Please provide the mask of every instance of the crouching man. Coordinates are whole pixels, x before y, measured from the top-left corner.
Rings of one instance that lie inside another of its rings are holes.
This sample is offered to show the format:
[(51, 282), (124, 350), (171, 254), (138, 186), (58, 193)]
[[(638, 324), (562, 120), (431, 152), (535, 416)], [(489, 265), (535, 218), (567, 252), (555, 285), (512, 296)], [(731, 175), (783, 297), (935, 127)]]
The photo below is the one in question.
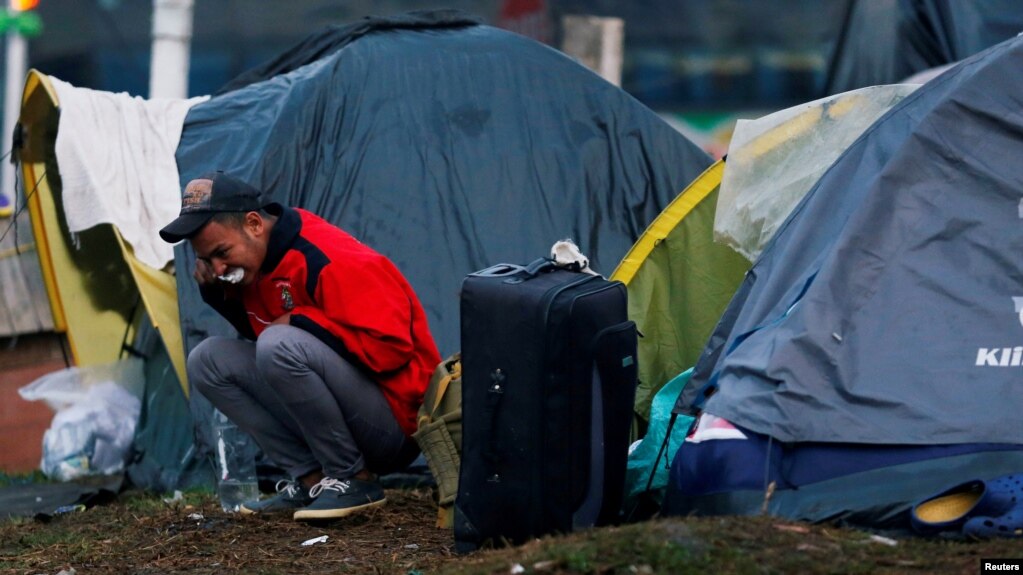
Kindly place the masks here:
[(312, 213), (269, 202), (261, 191), (220, 171), (188, 182), (179, 217), (159, 232), (169, 244), (188, 239), (197, 257), (194, 275), (204, 300), (230, 322), (246, 340), (220, 337), (207, 338), (188, 355), (187, 372), (191, 385), (243, 430), (251, 434), (268, 457), (295, 480), (279, 482), (276, 496), (242, 504), (244, 513), (292, 513), (295, 520), (335, 519), (386, 502), (375, 475), (404, 469), (420, 452), (411, 436), (427, 382), (440, 359), (420, 303), (408, 283), (391, 261)]

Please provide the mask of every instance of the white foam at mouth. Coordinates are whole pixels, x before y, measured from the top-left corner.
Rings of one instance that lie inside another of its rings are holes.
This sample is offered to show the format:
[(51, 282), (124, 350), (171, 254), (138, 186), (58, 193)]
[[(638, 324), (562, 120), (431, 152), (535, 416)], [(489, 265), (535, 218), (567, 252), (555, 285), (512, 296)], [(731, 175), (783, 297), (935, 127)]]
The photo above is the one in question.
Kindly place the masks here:
[(233, 268), (226, 274), (221, 276), (217, 276), (217, 279), (221, 281), (233, 284), (239, 283), (242, 279), (244, 275), (244, 270), (241, 268)]

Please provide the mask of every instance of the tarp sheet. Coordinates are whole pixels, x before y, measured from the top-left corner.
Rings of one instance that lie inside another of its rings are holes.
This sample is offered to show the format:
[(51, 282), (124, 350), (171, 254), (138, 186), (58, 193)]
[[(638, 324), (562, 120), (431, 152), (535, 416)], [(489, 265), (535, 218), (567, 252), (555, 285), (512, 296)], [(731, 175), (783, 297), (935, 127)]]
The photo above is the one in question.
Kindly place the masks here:
[[(436, 14), (405, 17), (433, 19), (430, 26), (397, 28), (381, 25), (349, 42), (336, 40), (339, 49), (283, 74), (224, 93), (190, 109), (177, 153), (182, 184), (208, 170), (222, 169), (267, 190), (281, 203), (307, 208), (343, 228), (395, 261), (420, 296), (439, 347), (445, 355), (459, 348), (458, 303), (460, 284), (466, 274), (499, 262), (527, 262), (548, 253), (555, 240), (573, 238), (598, 272), (609, 273), (652, 219), (692, 180), (710, 164), (710, 158), (635, 99), (559, 52), (516, 34), (483, 25), (452, 24)], [(200, 301), (194, 281), (178, 281), (185, 346), (190, 349), (207, 334), (231, 329)], [(179, 280), (189, 277), (195, 261), (191, 250), (179, 245), (175, 253)], [(310, 60), (295, 54), (284, 59), (297, 62)]]
[(1017, 72), (1023, 53), (1023, 37), (1017, 37), (967, 60), (914, 92), (877, 122), (840, 157), (792, 213), (749, 272), (706, 348), (678, 407), (697, 405), (715, 385), (718, 391), (705, 402), (706, 411), (785, 442), (814, 441), (889, 444), (1023, 443), (1021, 357), (1023, 353), (1023, 163), (1023, 114), (1019, 105), (1023, 76)]
[(70, 507), (78, 505), (88, 507), (113, 500), (123, 487), (124, 481), (123, 473), (106, 476), (94, 476), (70, 482), (14, 484), (0, 488), (0, 518), (29, 517), (34, 516), (44, 521), (57, 514), (70, 511)]
[(1023, 11), (1018, 0), (986, 0), (982, 2), (966, 2), (959, 0), (850, 0), (843, 29), (832, 57), (826, 81), (825, 94), (830, 95), (868, 86), (897, 83), (919, 72), (958, 61), (1023, 32)]

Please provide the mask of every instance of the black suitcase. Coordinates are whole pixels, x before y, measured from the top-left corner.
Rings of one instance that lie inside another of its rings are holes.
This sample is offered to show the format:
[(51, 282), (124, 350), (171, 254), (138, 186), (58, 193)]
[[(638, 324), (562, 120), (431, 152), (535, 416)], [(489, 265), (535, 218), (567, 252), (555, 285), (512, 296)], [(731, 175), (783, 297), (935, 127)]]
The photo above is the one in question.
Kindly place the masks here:
[(550, 260), (538, 260), (527, 267), (502, 263), (467, 276), (461, 287), (461, 322), (463, 442), (454, 527), (457, 551), (466, 553), (484, 545), (517, 544), (542, 535), (616, 522), (622, 502), (627, 453), (637, 374), (635, 324), (627, 319), (627, 297), (624, 285), (595, 276), (559, 268)]

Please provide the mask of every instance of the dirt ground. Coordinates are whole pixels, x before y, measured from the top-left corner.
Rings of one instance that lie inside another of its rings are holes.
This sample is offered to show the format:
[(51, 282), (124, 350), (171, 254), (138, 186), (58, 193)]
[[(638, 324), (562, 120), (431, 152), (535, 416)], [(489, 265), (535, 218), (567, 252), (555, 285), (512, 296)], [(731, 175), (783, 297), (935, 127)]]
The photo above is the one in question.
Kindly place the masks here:
[[(48, 523), (27, 519), (0, 523), (0, 573), (58, 573), (73, 568), (78, 575), (93, 574), (238, 573), (407, 573), (432, 568), (452, 556), (452, 532), (434, 527), (435, 509), (429, 489), (388, 491), (388, 505), (356, 517), (326, 525), (309, 525), (293, 521), (290, 517), (265, 518), (224, 513), (211, 495), (190, 495), (181, 501), (168, 503), (152, 495), (122, 494), (116, 502), (58, 516)], [(303, 546), (303, 542), (325, 535), (327, 541)]]
[[(435, 509), (429, 488), (387, 490), (388, 504), (363, 515), (324, 525), (303, 525), (287, 517), (263, 518), (224, 513), (210, 493), (188, 493), (183, 500), (168, 502), (154, 494), (124, 493), (111, 503), (60, 515), (47, 522), (36, 519), (0, 520), (0, 574), (22, 575), (161, 574), (211, 574), (358, 573), (419, 575), (427, 573), (487, 574), (534, 573), (640, 574), (713, 573), (910, 573), (978, 573), (982, 558), (1023, 558), (1023, 539), (978, 542), (940, 539), (896, 538), (830, 525), (811, 525), (765, 517), (672, 518), (590, 530), (566, 536), (544, 538), (516, 547), (455, 555), (452, 531), (434, 527)], [(326, 536), (326, 541), (303, 545), (307, 541)]]

